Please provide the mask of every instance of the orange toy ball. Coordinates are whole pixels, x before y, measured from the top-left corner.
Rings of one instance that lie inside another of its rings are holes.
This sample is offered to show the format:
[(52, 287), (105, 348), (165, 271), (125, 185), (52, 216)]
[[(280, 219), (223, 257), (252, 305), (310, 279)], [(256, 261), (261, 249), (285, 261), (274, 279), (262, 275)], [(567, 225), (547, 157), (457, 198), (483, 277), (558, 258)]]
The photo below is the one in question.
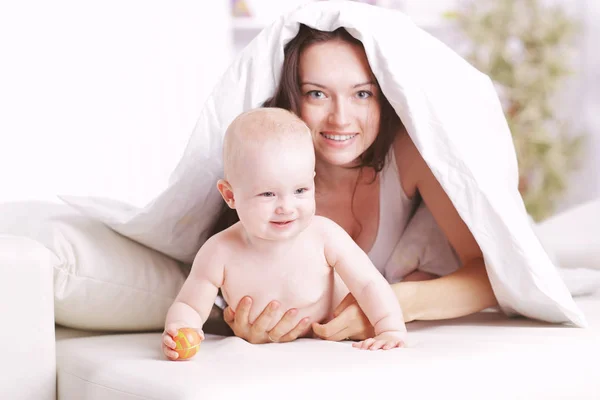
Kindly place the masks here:
[(176, 348), (174, 350), (179, 354), (178, 360), (183, 360), (188, 359), (194, 356), (198, 351), (200, 344), (201, 340), (199, 335), (197, 331), (191, 328), (181, 328), (173, 339), (176, 344)]

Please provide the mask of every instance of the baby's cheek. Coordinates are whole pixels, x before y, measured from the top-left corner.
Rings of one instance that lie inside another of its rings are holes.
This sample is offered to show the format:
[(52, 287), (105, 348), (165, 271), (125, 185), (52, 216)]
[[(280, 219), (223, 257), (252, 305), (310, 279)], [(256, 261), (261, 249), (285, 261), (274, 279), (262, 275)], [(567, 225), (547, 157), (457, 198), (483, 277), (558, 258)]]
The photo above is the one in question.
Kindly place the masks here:
[(305, 212), (305, 215), (308, 217), (312, 216), (316, 214), (316, 203), (313, 196), (313, 198), (310, 200), (309, 200), (304, 208)]

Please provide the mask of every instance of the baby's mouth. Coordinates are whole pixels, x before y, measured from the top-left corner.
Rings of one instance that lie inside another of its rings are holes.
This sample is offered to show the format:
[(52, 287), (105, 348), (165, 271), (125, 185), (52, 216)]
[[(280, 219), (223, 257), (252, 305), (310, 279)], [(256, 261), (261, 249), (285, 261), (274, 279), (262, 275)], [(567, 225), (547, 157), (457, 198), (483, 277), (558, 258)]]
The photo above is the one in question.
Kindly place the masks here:
[(289, 224), (293, 222), (295, 220), (289, 220), (287, 221), (271, 221), (271, 223), (272, 223), (279, 226), (284, 226)]

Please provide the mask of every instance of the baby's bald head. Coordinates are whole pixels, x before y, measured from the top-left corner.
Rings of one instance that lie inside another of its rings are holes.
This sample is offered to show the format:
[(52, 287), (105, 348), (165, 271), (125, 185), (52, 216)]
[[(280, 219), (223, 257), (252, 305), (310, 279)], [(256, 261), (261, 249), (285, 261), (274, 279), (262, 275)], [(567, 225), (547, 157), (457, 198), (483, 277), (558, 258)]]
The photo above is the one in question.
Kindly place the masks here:
[(248, 155), (272, 149), (271, 145), (279, 146), (279, 150), (286, 148), (296, 151), (307, 151), (307, 157), (314, 157), (314, 150), (310, 131), (306, 124), (292, 112), (279, 108), (258, 108), (243, 113), (234, 119), (228, 128), (225, 134), (223, 149), (224, 169), (225, 179), (231, 182), (244, 167), (245, 163), (249, 161)]

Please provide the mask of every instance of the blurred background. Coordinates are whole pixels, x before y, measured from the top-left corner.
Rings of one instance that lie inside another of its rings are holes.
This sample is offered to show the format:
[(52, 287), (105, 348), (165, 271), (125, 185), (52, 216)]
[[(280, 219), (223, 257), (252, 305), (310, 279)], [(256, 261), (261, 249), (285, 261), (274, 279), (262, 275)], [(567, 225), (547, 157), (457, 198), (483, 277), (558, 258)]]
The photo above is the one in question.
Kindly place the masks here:
[[(311, 0), (218, 0), (203, 2), (196, 0), (147, 1), (135, 0), (105, 0), (101, 2), (24, 0), (17, 2), (0, 0), (0, 159), (0, 202), (31, 199), (58, 202), (57, 194), (108, 197), (142, 207), (163, 190), (184, 149), (206, 97), (234, 57), (265, 27), (281, 14)], [(596, 49), (600, 33), (600, 3), (596, 0), (364, 0), (376, 6), (397, 9), (409, 15), (414, 22), (454, 49), (494, 80), (511, 128), (521, 168), (520, 189), (530, 213), (539, 220), (563, 209), (600, 196), (600, 57)]]

